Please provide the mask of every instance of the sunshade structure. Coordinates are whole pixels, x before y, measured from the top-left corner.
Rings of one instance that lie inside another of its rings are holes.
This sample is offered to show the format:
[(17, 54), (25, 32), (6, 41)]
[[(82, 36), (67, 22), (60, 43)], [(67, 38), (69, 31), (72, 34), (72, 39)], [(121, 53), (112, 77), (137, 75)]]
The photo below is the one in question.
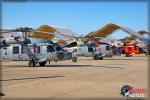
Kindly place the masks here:
[(64, 38), (66, 36), (78, 36), (76, 33), (69, 29), (65, 28), (52, 26), (47, 25), (43, 25), (41, 26), (36, 29), (37, 31), (38, 32), (33, 32), (29, 34), (31, 36), (29, 37), (41, 38), (49, 40), (53, 39), (55, 37), (60, 38)]
[(40, 38), (48, 40), (52, 40), (62, 45), (64, 45), (66, 43), (67, 39), (72, 39), (70, 38), (76, 37), (79, 35), (77, 34), (71, 30), (67, 28), (61, 27), (51, 26), (47, 25), (43, 25), (41, 26), (36, 29), (38, 31), (36, 32), (32, 32), (30, 35), (30, 37)]
[(114, 31), (120, 28), (118, 27), (120, 26), (118, 26), (114, 24), (110, 23), (111, 24), (108, 24), (105, 26), (94, 32), (92, 32), (86, 35), (85, 37), (88, 36), (99, 37), (103, 37), (107, 36), (107, 35), (112, 33)]
[[(44, 26), (41, 26), (36, 29), (37, 31), (38, 32), (34, 32), (30, 33), (30, 35), (31, 37), (40, 38), (44, 39), (49, 40), (53, 39), (55, 37), (54, 34), (51, 34), (56, 31), (47, 25), (42, 25)], [(45, 33), (44, 34), (44, 32), (45, 32)]]
[(70, 29), (64, 27), (50, 26), (52, 28), (56, 30), (56, 32), (57, 32), (65, 36), (71, 36), (75, 37), (79, 36), (79, 35)]
[(60, 44), (65, 44), (67, 40), (67, 44), (68, 43), (75, 40), (74, 37), (76, 37), (79, 35), (77, 34), (71, 30), (67, 28), (61, 27), (51, 26), (47, 25), (43, 25), (41, 26), (36, 29), (34, 29), (26, 27), (22, 27), (14, 29), (0, 29), (1, 33), (1, 37), (8, 37), (12, 35), (15, 35), (16, 37), (17, 33), (20, 37), (21, 35), (24, 36), (31, 37), (34, 42), (36, 42), (36, 40), (40, 42), (41, 42), (49, 40), (56, 42), (58, 42)]
[[(126, 37), (125, 36), (124, 41), (136, 40), (136, 37), (134, 36), (128, 36), (130, 37)], [(137, 33), (141, 34), (142, 35), (146, 34), (146, 32), (138, 31)]]
[(124, 31), (128, 33), (134, 37), (130, 37), (133, 39), (135, 37), (141, 40), (143, 40), (144, 37), (138, 33), (133, 31), (133, 30), (130, 29), (126, 27), (121, 26), (111, 23), (109, 24), (108, 24), (98, 30), (94, 32), (88, 33), (90, 34), (85, 35), (85, 37), (105, 37), (115, 31), (119, 29)]

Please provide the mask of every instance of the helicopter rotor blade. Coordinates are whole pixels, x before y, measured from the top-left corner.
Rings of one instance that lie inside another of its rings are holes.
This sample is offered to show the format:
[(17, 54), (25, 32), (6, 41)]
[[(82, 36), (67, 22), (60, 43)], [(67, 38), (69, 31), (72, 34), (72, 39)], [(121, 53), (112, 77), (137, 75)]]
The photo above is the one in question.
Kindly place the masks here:
[(16, 29), (0, 29), (0, 34), (7, 33), (16, 32)]
[(36, 30), (32, 30), (28, 33), (29, 37), (40, 38), (44, 39), (49, 40), (53, 39), (55, 36), (53, 33), (40, 31)]
[(5, 33), (18, 32), (28, 32), (33, 31), (33, 29), (28, 27), (19, 27), (21, 28), (11, 29), (0, 29), (0, 33), (2, 34)]

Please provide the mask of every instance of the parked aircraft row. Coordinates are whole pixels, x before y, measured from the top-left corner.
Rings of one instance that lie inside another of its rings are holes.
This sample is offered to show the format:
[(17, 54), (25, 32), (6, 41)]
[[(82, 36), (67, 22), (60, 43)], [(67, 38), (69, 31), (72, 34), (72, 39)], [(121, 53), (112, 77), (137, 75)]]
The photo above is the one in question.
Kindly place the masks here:
[[(122, 40), (120, 44), (121, 48), (120, 50), (116, 45), (113, 44), (114, 41), (109, 42), (111, 43), (101, 42), (101, 38), (106, 38), (107, 35), (118, 29), (121, 29), (126, 32), (134, 36), (142, 41), (147, 45), (149, 45), (150, 43), (150, 39), (144, 37), (140, 34), (128, 28), (119, 26), (114, 24), (108, 24), (102, 28), (97, 31), (89, 33), (84, 36), (77, 36), (74, 32), (70, 30), (65, 28), (53, 27), (47, 25), (43, 25), (36, 29), (28, 28), (28, 27), (13, 29), (1, 29), (0, 51), (1, 53), (0, 60), (16, 60), (21, 61), (26, 60), (24, 61), (29, 61), (29, 66), (35, 66), (39, 64), (41, 66), (45, 66), (46, 63), (49, 62), (53, 61), (58, 62), (56, 61), (72, 60), (73, 62), (77, 62), (77, 58), (81, 56), (92, 57), (96, 60), (101, 60), (105, 57), (111, 57), (116, 53), (126, 53), (126, 56), (131, 56), (135, 50), (131, 49), (132, 45), (129, 46), (129, 43), (128, 45), (123, 43), (123, 41)], [(17, 32), (23, 33), (19, 36), (17, 36), (16, 33), (19, 33)], [(134, 49), (135, 48), (139, 49), (135, 45)], [(127, 52), (127, 51), (131, 51), (132, 52)]]

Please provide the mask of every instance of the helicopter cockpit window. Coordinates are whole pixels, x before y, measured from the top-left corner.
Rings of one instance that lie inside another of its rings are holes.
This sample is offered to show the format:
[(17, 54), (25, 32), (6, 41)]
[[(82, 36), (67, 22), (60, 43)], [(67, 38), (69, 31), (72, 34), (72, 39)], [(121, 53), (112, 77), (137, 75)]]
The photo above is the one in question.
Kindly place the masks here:
[(62, 51), (62, 48), (58, 46), (56, 46), (56, 50), (58, 51)]
[(19, 54), (19, 46), (14, 46), (13, 49), (13, 54)]
[(55, 50), (52, 45), (47, 45), (47, 52), (55, 52)]
[(74, 49), (74, 52), (77, 52), (77, 49)]
[(37, 53), (40, 53), (40, 46), (37, 46)]
[(108, 46), (106, 46), (106, 50), (110, 50), (110, 47)]
[(88, 52), (93, 52), (93, 48), (92, 47), (88, 47)]

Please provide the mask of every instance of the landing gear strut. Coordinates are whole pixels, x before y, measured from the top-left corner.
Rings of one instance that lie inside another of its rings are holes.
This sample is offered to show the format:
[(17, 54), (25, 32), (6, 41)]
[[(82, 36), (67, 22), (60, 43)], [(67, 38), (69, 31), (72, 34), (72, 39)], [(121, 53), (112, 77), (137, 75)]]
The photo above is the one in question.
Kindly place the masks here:
[(46, 62), (47, 61), (43, 62), (39, 62), (40, 67), (41, 66), (45, 66)]
[(36, 63), (34, 61), (29, 61), (28, 64), (29, 67), (32, 67), (30, 66), (35, 67)]
[(95, 60), (103, 60), (103, 57), (98, 55), (96, 55), (92, 58)]
[(132, 57), (132, 54), (126, 54), (126, 57)]

